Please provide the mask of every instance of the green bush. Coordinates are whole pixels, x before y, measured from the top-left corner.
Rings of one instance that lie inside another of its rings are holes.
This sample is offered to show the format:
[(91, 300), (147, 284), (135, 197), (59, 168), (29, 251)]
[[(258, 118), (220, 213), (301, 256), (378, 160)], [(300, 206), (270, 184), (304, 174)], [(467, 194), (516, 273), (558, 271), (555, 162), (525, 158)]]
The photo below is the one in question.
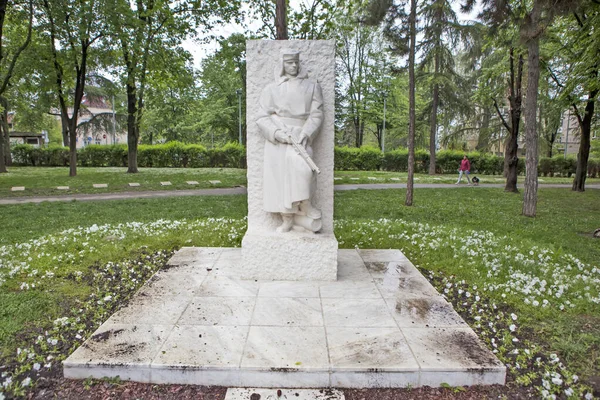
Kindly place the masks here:
[(367, 146), (359, 148), (341, 147), (336, 147), (334, 151), (335, 169), (338, 170), (378, 170), (381, 168), (383, 161), (383, 154), (378, 148)]
[(210, 167), (210, 159), (208, 155), (207, 150), (204, 146), (198, 145), (188, 145), (186, 148), (186, 153), (185, 166), (191, 168), (201, 168)]
[(221, 167), (246, 168), (246, 160), (245, 147), (237, 143), (230, 142), (219, 148), (212, 148), (207, 151), (211, 168), (212, 167)]

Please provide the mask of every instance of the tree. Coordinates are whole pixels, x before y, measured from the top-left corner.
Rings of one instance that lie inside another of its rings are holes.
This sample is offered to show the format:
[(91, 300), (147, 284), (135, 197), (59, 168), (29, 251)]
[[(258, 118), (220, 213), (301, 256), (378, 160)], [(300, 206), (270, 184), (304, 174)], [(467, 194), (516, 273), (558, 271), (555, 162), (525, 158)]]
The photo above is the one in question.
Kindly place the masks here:
[[(7, 172), (6, 165), (10, 163), (10, 145), (8, 123), (8, 101), (5, 95), (21, 53), (25, 50), (31, 41), (33, 21), (33, 0), (29, 0), (26, 4), (12, 4), (10, 9), (8, 0), (0, 0), (0, 173)], [(24, 20), (28, 22), (25, 25), (20, 22)]]
[(275, 17), (276, 37), (277, 40), (288, 40), (287, 17), (287, 0), (276, 0), (276, 13)]
[(137, 173), (137, 151), (143, 114), (148, 72), (153, 64), (153, 59), (159, 55), (163, 49), (178, 49), (184, 38), (195, 32), (196, 28), (209, 29), (213, 25), (238, 15), (240, 2), (236, 0), (224, 3), (218, 0), (211, 0), (201, 3), (191, 0), (180, 1), (173, 5), (167, 2), (157, 2), (153, 0), (138, 0), (134, 3), (123, 0), (107, 0), (109, 4), (111, 30), (114, 48), (120, 55), (124, 69), (123, 76), (127, 94), (128, 134), (128, 173)]
[[(51, 54), (51, 61), (54, 67), (56, 90), (58, 96), (63, 132), (68, 131), (68, 138), (69, 154), (70, 176), (77, 176), (77, 154), (76, 145), (78, 118), (85, 91), (85, 86), (88, 75), (88, 64), (95, 55), (93, 47), (95, 42), (103, 36), (105, 27), (102, 15), (105, 5), (98, 0), (91, 0), (86, 2), (78, 3), (62, 0), (43, 0), (44, 18), (49, 35)], [(74, 89), (70, 84), (70, 79), (74, 79)], [(69, 104), (72, 109), (69, 116)]]
[(438, 126), (438, 110), (443, 97), (443, 105), (449, 106), (452, 102), (457, 103), (461, 101), (457, 95), (458, 91), (455, 82), (459, 78), (454, 67), (454, 56), (451, 49), (457, 46), (461, 27), (449, 1), (445, 0), (431, 0), (422, 5), (420, 14), (424, 22), (423, 37), (419, 47), (423, 53), (423, 57), (420, 63), (421, 78), (428, 78), (432, 96), (431, 101), (429, 147), (429, 175), (436, 174), (436, 146)]

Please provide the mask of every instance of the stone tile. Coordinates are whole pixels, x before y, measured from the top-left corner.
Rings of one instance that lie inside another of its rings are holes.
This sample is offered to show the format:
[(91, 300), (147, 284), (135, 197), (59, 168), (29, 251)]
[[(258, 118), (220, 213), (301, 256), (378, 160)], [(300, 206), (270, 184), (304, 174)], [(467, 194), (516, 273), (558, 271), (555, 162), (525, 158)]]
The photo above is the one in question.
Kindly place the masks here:
[(81, 346), (71, 355), (66, 363), (70, 366), (111, 365), (148, 366), (167, 338), (172, 326), (168, 325), (110, 324), (105, 323)]
[(338, 177), (334, 177), (334, 180), (341, 180), (344, 178)]
[(349, 371), (333, 371), (330, 376), (330, 385), (334, 387), (351, 388), (396, 388), (415, 387), (419, 386), (419, 371), (385, 372), (375, 371), (365, 371), (363, 370), (359, 372)]
[(332, 298), (377, 299), (381, 299), (381, 296), (377, 288), (370, 277), (369, 280), (363, 281), (340, 281), (328, 283), (322, 283), (320, 287), (320, 294), (322, 298)]
[(68, 190), (70, 189), (69, 186), (57, 186), (56, 189), (59, 190)]
[(173, 184), (169, 181), (161, 181), (160, 184), (162, 186), (170, 186)]
[(329, 346), (330, 362), (333, 371), (365, 369), (376, 369), (380, 371), (395, 371), (418, 370), (418, 365), (407, 344), (403, 334), (398, 328), (349, 328), (327, 327), (327, 338)]
[(353, 177), (348, 178), (351, 180), (358, 180), (361, 178)]
[(214, 185), (222, 184), (221, 183), (221, 181), (219, 180), (209, 180), (209, 184), (210, 183)]
[(240, 377), (241, 370), (229, 367), (217, 368), (209, 366), (205, 367), (200, 365), (194, 366), (176, 365), (178, 366), (164, 365), (152, 365), (151, 369), (152, 383), (159, 384), (168, 384), (197, 385), (200, 383), (207, 386), (241, 386)]
[(389, 311), (385, 302), (382, 298), (376, 299), (327, 299), (323, 298), (322, 303), (325, 325), (329, 330), (329, 327), (391, 327), (396, 328), (397, 326)]
[(399, 181), (402, 179), (400, 178), (393, 177), (388, 179), (395, 181)]
[(248, 326), (209, 326), (184, 325), (175, 327), (153, 361), (151, 367), (156, 368), (163, 365), (185, 367), (183, 366), (209, 368), (238, 368), (248, 333)]
[(408, 260), (400, 262), (401, 261), (381, 262), (364, 262), (365, 266), (368, 271), (373, 278), (383, 278), (388, 276), (390, 277), (407, 276), (422, 275)]
[(298, 370), (329, 371), (325, 333), (324, 327), (266, 327), (251, 326), (241, 364), (242, 368), (260, 369), (265, 368), (272, 370), (289, 369), (290, 372)]
[(489, 369), (495, 369), (504, 370), (504, 366), (497, 359), (490, 350), (485, 347), (470, 328), (403, 328), (402, 330), (410, 347), (418, 362), (422, 371), (467, 371)]
[(243, 267), (243, 261), (242, 257), (241, 248), (224, 248), (217, 261), (215, 264), (215, 269), (222, 271), (229, 271), (233, 272), (235, 276), (240, 276), (235, 273), (239, 268)]
[[(330, 386), (329, 372), (326, 370), (312, 371), (314, 370), (291, 368), (263, 368), (259, 369), (251, 368), (244, 368), (240, 374), (240, 386), (247, 387), (255, 386), (268, 387), (284, 387), (305, 388), (326, 387)], [(276, 400), (284, 399), (283, 396)], [(295, 399), (295, 396), (290, 399)]]
[(187, 181), (185, 182), (189, 185), (197, 185), (200, 184), (196, 181)]
[(207, 259), (209, 260), (187, 261), (183, 261), (179, 263), (175, 264), (167, 264), (163, 269), (174, 273), (181, 274), (188, 274), (201, 276), (205, 276), (214, 273), (214, 265), (217, 261), (214, 259)]
[(323, 317), (321, 307), (321, 302), (319, 298), (281, 298), (259, 297), (256, 302), (256, 305), (252, 319), (252, 326), (323, 326)]
[(312, 298), (319, 298), (319, 282), (280, 281), (274, 281), (272, 282), (265, 282), (260, 284), (258, 295), (260, 297), (283, 298), (295, 297)]
[(70, 364), (68, 359), (62, 363), (64, 377), (70, 379), (80, 379), (82, 380), (90, 378), (102, 379), (105, 378), (119, 378), (120, 381), (132, 381), (145, 383), (149, 383), (153, 382), (151, 370), (150, 366), (144, 366), (124, 364), (86, 365)]
[(407, 295), (437, 297), (439, 294), (434, 287), (430, 284), (428, 280), (420, 274), (416, 275), (399, 275), (395, 276), (391, 275), (386, 275), (381, 278), (374, 278), (375, 285), (379, 290), (384, 298), (393, 298), (400, 297)]
[(375, 177), (367, 177), (368, 180), (379, 180), (379, 178)]
[(258, 292), (259, 284), (258, 282), (246, 280), (239, 280), (224, 276), (217, 276), (211, 275), (204, 281), (199, 290), (198, 295), (203, 296), (230, 297), (249, 297), (256, 296)]
[(128, 183), (128, 186), (131, 187), (140, 187), (140, 183)]
[[(260, 399), (267, 400), (289, 399), (302, 400), (344, 400), (345, 398), (343, 392), (335, 389), (329, 389), (325, 390), (319, 389), (292, 389), (238, 388), (228, 388), (224, 400), (249, 400), (253, 394), (258, 394)], [(281, 396), (278, 396), (278, 390), (281, 390)]]
[(451, 304), (441, 297), (413, 296), (407, 296), (403, 298), (386, 299), (387, 305), (400, 328), (405, 328), (415, 327), (424, 328), (429, 327), (433, 328), (438, 327), (469, 327), (462, 318), (456, 313)]
[(108, 322), (114, 324), (173, 324), (177, 321), (192, 299), (192, 295), (168, 296), (164, 296), (158, 297), (145, 295), (141, 293), (133, 298), (126, 307), (118, 311), (109, 318)]
[(151, 297), (160, 296), (192, 296), (197, 293), (203, 281), (205, 280), (207, 272), (200, 270), (194, 274), (184, 274), (180, 273), (175, 269), (169, 269), (165, 270), (161, 270), (154, 274), (144, 285), (140, 290), (138, 295)]
[(406, 258), (401, 251), (393, 249), (359, 249), (358, 251), (360, 255), (365, 263), (370, 262), (383, 262), (398, 261), (402, 261), (406, 260)]
[(107, 188), (108, 186), (108, 184), (93, 184), (93, 188)]
[(370, 275), (366, 268), (364, 263), (357, 250), (353, 249), (340, 249), (338, 252), (338, 268), (337, 272), (338, 280), (341, 281), (351, 280), (360, 281), (370, 280)]
[(256, 297), (195, 297), (176, 324), (180, 325), (233, 326), (250, 325), (253, 310), (256, 301)]
[(223, 248), (209, 248), (187, 247), (183, 247), (179, 250), (178, 250), (168, 262), (167, 265), (180, 265), (184, 264), (197, 263), (201, 261), (207, 260), (211, 260), (216, 261), (219, 257), (223, 250)]
[(17, 186), (15, 187), (11, 187), (11, 191), (24, 191), (25, 189), (25, 187), (23, 186)]

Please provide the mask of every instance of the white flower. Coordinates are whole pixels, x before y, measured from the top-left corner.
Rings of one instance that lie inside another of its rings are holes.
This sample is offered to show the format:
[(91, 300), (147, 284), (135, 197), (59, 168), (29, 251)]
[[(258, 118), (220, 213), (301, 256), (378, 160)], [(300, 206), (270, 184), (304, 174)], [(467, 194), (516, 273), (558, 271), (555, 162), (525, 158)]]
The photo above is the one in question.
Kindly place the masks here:
[(564, 392), (567, 397), (573, 396), (574, 392), (571, 388), (567, 388)]
[(39, 363), (34, 363), (33, 368), (33, 370), (38, 371), (40, 370), (41, 366)]
[(511, 313), (511, 317), (513, 321), (516, 321), (517, 319), (517, 315), (513, 313)]
[(556, 385), (562, 385), (563, 381), (561, 378), (557, 377), (553, 377), (552, 379), (552, 383)]
[(28, 377), (24, 379), (21, 384), (24, 387), (29, 386), (31, 382), (31, 378)]
[(509, 329), (512, 333), (513, 332), (516, 330), (516, 326), (515, 324), (511, 324), (509, 327)]
[(574, 383), (576, 383), (578, 380), (579, 379), (578, 375), (573, 375), (572, 378)]

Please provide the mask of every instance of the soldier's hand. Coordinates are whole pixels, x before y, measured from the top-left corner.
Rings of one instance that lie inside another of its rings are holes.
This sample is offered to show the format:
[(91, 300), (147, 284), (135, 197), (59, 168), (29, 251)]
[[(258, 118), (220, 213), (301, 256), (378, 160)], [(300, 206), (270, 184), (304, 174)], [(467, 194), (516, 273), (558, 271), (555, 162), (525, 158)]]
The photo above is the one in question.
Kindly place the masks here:
[(290, 143), (288, 136), (285, 132), (281, 130), (277, 130), (274, 135), (276, 140), (281, 143), (288, 144)]

